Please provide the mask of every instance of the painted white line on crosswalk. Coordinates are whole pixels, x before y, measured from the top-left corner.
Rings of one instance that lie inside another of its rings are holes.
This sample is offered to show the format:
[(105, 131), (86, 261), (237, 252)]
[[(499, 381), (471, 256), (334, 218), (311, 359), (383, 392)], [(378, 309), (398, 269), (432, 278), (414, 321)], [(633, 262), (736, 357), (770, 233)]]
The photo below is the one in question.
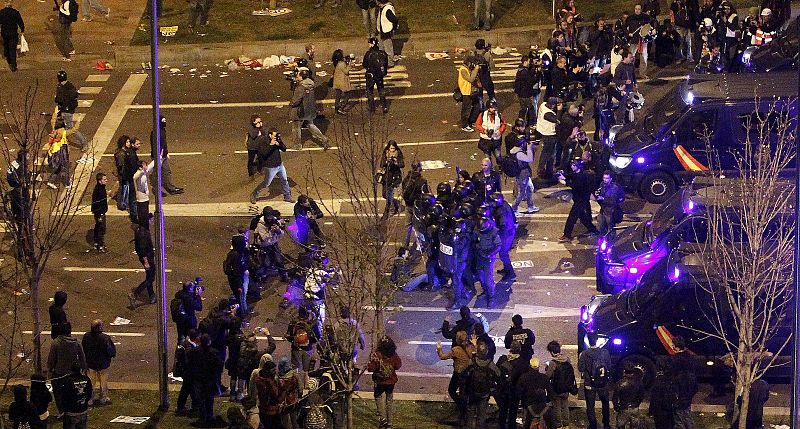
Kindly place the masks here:
[(574, 245), (566, 243), (560, 243), (551, 241), (539, 240), (525, 240), (525, 244), (520, 244), (515, 248), (516, 253), (535, 253), (559, 251), (570, 250), (585, 250), (594, 249), (596, 245), (583, 245), (585, 244)]
[[(62, 268), (64, 271), (71, 272), (144, 272), (144, 268), (116, 268), (94, 267), (75, 267), (70, 266)], [(172, 272), (172, 269), (166, 269), (166, 272)]]
[(78, 107), (81, 108), (90, 108), (92, 105), (94, 101), (95, 100), (88, 99), (78, 100)]
[[(410, 345), (436, 345), (437, 341), (422, 341), (413, 340), (406, 342)], [(568, 344), (566, 345), (561, 345), (562, 350), (577, 351), (578, 347), (577, 345), (572, 345)], [(440, 343), (442, 343), (442, 341), (438, 341)], [(446, 340), (442, 340), (444, 341), (446, 342)]]
[(82, 86), (78, 91), (79, 94), (98, 94), (102, 91), (103, 87), (86, 86)]
[[(570, 308), (552, 307), (522, 304), (515, 304), (513, 307), (488, 309), (484, 308), (477, 308), (473, 311), (482, 313), (495, 314), (519, 314), (526, 319), (536, 319), (578, 316), (579, 308)], [(387, 307), (386, 311), (395, 311), (403, 313), (411, 312), (434, 313), (444, 313), (457, 312), (459, 309), (450, 310), (443, 308), (415, 306), (398, 306), (396, 307)], [(364, 306), (363, 309), (369, 311), (375, 310), (373, 306)], [(554, 276), (565, 279), (569, 276)]]
[[(169, 156), (189, 156), (202, 155), (205, 153), (203, 152), (169, 152)], [(110, 154), (106, 153), (108, 154), (103, 154), (103, 157), (114, 157), (114, 154)], [(246, 153), (246, 151), (243, 152)]]
[[(118, 332), (109, 332), (103, 331), (106, 335), (121, 337), (144, 337), (147, 335), (144, 333), (140, 333)], [(84, 334), (87, 332), (77, 332), (73, 331), (72, 334), (74, 336), (79, 336)], [(33, 335), (33, 331), (23, 331), (23, 334), (28, 335)], [(50, 335), (52, 331), (42, 331), (41, 334), (44, 335)]]
[(108, 80), (110, 76), (110, 74), (91, 74), (87, 76), (86, 81), (89, 82), (104, 82)]
[(589, 281), (593, 282), (597, 280), (595, 276), (572, 276), (550, 275), (535, 275), (531, 277), (535, 280), (568, 280)]
[[(409, 79), (409, 75), (406, 73), (389, 73), (384, 78), (384, 80)], [(364, 74), (359, 75), (355, 75), (351, 74), (351, 82), (356, 81), (362, 81), (366, 79)]]
[[(411, 82), (405, 81), (385, 81), (385, 88), (412, 88)], [(353, 87), (359, 89), (365, 88), (365, 83), (352, 83)]]

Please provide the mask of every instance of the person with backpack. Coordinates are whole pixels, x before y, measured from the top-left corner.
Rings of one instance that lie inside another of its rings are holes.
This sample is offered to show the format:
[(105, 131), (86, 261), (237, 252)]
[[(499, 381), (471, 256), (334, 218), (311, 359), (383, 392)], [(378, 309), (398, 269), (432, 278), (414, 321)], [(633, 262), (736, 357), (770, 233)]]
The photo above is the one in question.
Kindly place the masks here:
[(673, 382), (676, 392), (676, 399), (673, 413), (674, 425), (674, 429), (692, 429), (695, 427), (691, 411), (691, 406), (694, 395), (698, 392), (697, 373), (695, 366), (695, 359), (686, 347), (686, 343), (682, 336), (677, 336), (673, 338), (673, 347), (676, 353), (670, 356), (670, 364)]
[[(196, 329), (193, 328), (188, 331), (186, 336), (179, 342), (176, 348), (174, 359), (173, 371), (173, 376), (182, 378), (182, 384), (178, 395), (175, 414), (178, 416), (187, 416), (191, 414), (195, 414), (199, 412), (199, 399), (194, 388), (194, 381), (192, 377), (192, 372), (189, 368), (188, 355), (188, 351), (199, 346), (200, 334)], [(186, 410), (186, 402), (190, 397), (192, 404), (191, 410)]]
[(298, 421), (299, 411), (300, 407), (299, 402), (302, 395), (302, 388), (298, 378), (297, 371), (290, 363), (288, 358), (284, 357), (279, 360), (277, 367), (277, 371), (280, 396), (280, 417), (283, 427), (287, 429), (299, 428)]
[(392, 428), (393, 401), (393, 395), (394, 387), (398, 380), (397, 371), (402, 367), (402, 360), (396, 352), (396, 345), (390, 336), (383, 336), (378, 343), (377, 349), (371, 354), (369, 362), (366, 370), (372, 372), (372, 378), (374, 386), (373, 394), (376, 404), (379, 428)]
[(633, 364), (629, 362), (624, 365), (623, 372), (623, 378), (614, 385), (612, 392), (612, 400), (617, 422), (616, 427), (619, 429), (638, 428), (640, 424), (639, 419), (638, 410), (644, 396), (644, 387), (641, 380), (643, 374)]
[(437, 341), (436, 350), (440, 360), (453, 359), (453, 372), (448, 387), (448, 394), (456, 405), (459, 413), (459, 422), (463, 424), (466, 418), (467, 404), (463, 384), (464, 374), (466, 370), (471, 363), (473, 354), (475, 353), (475, 343), (468, 341), (468, 336), (466, 331), (460, 330), (454, 335), (454, 343), (449, 352), (443, 352), (441, 343)]
[(287, 330), (286, 339), (291, 343), (291, 362), (299, 371), (308, 372), (313, 370), (312, 357), (315, 346), (321, 337), (321, 333), (318, 325), (306, 307), (299, 305), (297, 318), (293, 319), (289, 324)]
[(505, 132), (507, 127), (507, 123), (504, 116), (499, 111), (497, 101), (491, 100), (488, 104), (486, 109), (482, 114), (478, 115), (475, 126), (480, 135), (478, 145), (478, 149), (482, 151), (487, 157), (493, 157), (498, 158), (500, 155), (500, 149), (502, 145), (502, 137)]
[[(525, 212), (520, 211), (520, 213), (530, 214), (537, 213), (540, 209), (534, 204), (533, 197), (534, 188), (532, 180), (532, 173), (530, 165), (534, 161), (535, 144), (531, 142), (524, 134), (519, 136), (516, 146), (511, 149), (509, 156), (501, 160), (501, 167), (507, 164), (515, 166), (516, 170), (509, 168), (504, 168), (503, 171), (510, 177), (514, 177), (517, 193), (512, 208), (515, 213), (522, 202), (526, 202), (527, 208)], [(518, 173), (513, 176), (510, 173), (516, 172)]]
[(195, 312), (202, 311), (203, 308), (202, 295), (205, 289), (194, 281), (183, 282), (180, 290), (176, 292), (174, 297), (170, 302), (170, 311), (172, 320), (176, 324), (177, 334), (177, 342), (180, 343), (185, 339), (191, 329), (195, 329), (199, 326)]
[(259, 419), (264, 428), (282, 428), (280, 413), (280, 387), (276, 375), (276, 366), (274, 362), (270, 361), (266, 361), (259, 371), (254, 375), (252, 383), (254, 386), (258, 401)]
[(570, 394), (576, 395), (578, 391), (574, 370), (568, 356), (561, 354), (561, 344), (554, 340), (547, 344), (547, 349), (551, 356), (551, 360), (546, 365), (545, 373), (552, 385), (554, 394), (552, 398), (552, 412), (553, 428), (569, 427), (570, 423), (569, 406), (569, 398)]
[(90, 331), (84, 334), (82, 338), (82, 347), (86, 356), (87, 374), (91, 379), (92, 383), (95, 387), (95, 395), (91, 398), (90, 403), (97, 405), (110, 405), (111, 401), (108, 395), (108, 374), (112, 359), (116, 357), (116, 347), (111, 337), (103, 332), (103, 322), (99, 319), (92, 320)]
[(239, 314), (243, 317), (249, 314), (248, 310), (246, 297), (249, 280), (249, 258), (247, 246), (247, 242), (244, 236), (236, 234), (231, 238), (231, 248), (226, 257), (223, 266), (223, 270), (227, 277), (229, 286), (239, 305)]
[(597, 347), (597, 334), (593, 332), (586, 333), (589, 347), (579, 354), (578, 363), (578, 369), (584, 383), (584, 393), (586, 404), (586, 411), (589, 424), (588, 429), (597, 429), (597, 419), (595, 413), (595, 401), (599, 398), (602, 408), (602, 421), (604, 427), (610, 427), (609, 387), (611, 383), (611, 362), (608, 349)]
[(519, 398), (516, 394), (515, 387), (520, 376), (527, 370), (528, 362), (521, 357), (522, 343), (519, 341), (514, 341), (509, 348), (509, 353), (500, 357), (497, 364), (501, 374), (499, 385), (495, 399), (499, 409), (498, 422), (500, 429), (516, 429), (516, 422), (519, 406)]
[(472, 358), (471, 363), (464, 373), (464, 381), (465, 391), (467, 395), (467, 424), (467, 429), (484, 428), (485, 424), (489, 397), (496, 394), (501, 375), (500, 371), (489, 356), (489, 349), (485, 342), (478, 341), (475, 354)]
[[(553, 389), (549, 379), (544, 373), (540, 372), (540, 363), (539, 359), (534, 357), (528, 361), (528, 367), (520, 376), (515, 387), (517, 397), (521, 399), (523, 409), (526, 410), (524, 428), (536, 427), (531, 425), (531, 421), (539, 411), (548, 406), (554, 395)], [(536, 411), (532, 414), (531, 409)]]
[[(244, 337), (240, 344), (238, 363), (238, 376), (247, 382), (251, 379), (253, 371), (258, 369), (261, 358), (266, 355), (270, 356), (276, 350), (276, 344), (268, 328), (256, 328), (256, 330), (247, 333)], [(257, 333), (267, 336), (267, 347), (262, 352), (258, 347)], [(249, 389), (245, 389), (241, 401), (244, 405), (244, 400), (249, 394)]]

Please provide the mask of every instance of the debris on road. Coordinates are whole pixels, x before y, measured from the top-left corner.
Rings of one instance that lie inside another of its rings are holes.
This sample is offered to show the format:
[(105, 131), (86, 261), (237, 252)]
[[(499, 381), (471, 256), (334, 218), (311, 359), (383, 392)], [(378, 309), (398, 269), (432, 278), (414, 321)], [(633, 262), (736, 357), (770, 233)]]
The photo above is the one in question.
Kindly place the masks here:
[(138, 417), (126, 416), (122, 415), (115, 418), (110, 421), (112, 423), (124, 423), (135, 424), (140, 425), (148, 421), (151, 417)]
[(425, 57), (429, 60), (434, 61), (432, 60), (447, 59), (449, 58), (449, 56), (447, 52), (425, 52)]
[(109, 324), (113, 326), (118, 326), (127, 325), (131, 323), (130, 319), (126, 319), (118, 316)]

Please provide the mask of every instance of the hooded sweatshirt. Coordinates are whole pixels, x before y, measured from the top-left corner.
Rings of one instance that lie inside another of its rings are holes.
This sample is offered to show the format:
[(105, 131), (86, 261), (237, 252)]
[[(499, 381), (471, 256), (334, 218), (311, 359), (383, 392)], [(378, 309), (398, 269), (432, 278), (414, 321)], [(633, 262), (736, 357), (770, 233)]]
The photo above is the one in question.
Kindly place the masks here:
[(51, 377), (65, 375), (71, 373), (72, 364), (76, 362), (80, 364), (81, 368), (86, 369), (87, 367), (85, 355), (82, 346), (74, 336), (60, 336), (52, 342), (48, 356), (48, 370)]
[[(566, 363), (570, 363), (569, 357), (561, 353), (552, 356), (551, 360), (548, 364), (545, 369), (545, 374), (552, 384), (555, 371), (559, 366)], [(570, 394), (568, 393), (562, 393), (557, 395), (564, 395), (568, 396)]]
[(294, 109), (294, 116), (295, 120), (312, 121), (316, 118), (317, 114), (316, 105), (316, 99), (314, 91), (315, 86), (314, 81), (309, 78), (305, 78), (297, 86), (294, 91), (291, 107)]
[(270, 353), (266, 353), (261, 356), (258, 367), (252, 371), (251, 375), (249, 379), (248, 388), (248, 396), (250, 397), (257, 398), (257, 389), (255, 383), (256, 378), (258, 374), (265, 366), (267, 362), (274, 362), (272, 357)]

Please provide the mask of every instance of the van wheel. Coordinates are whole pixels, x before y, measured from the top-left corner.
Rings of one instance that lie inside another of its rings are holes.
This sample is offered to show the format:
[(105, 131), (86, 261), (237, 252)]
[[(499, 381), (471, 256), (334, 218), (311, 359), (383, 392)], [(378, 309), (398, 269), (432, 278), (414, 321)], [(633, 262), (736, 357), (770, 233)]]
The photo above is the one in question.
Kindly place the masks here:
[(640, 185), (639, 192), (642, 198), (651, 203), (661, 204), (667, 200), (677, 189), (677, 185), (674, 178), (668, 173), (661, 171), (654, 171), (645, 176)]
[(649, 357), (639, 354), (633, 354), (627, 356), (620, 360), (617, 366), (617, 380), (621, 380), (624, 367), (629, 364), (642, 372), (642, 382), (645, 387), (650, 387), (654, 380), (656, 372), (655, 362)]

